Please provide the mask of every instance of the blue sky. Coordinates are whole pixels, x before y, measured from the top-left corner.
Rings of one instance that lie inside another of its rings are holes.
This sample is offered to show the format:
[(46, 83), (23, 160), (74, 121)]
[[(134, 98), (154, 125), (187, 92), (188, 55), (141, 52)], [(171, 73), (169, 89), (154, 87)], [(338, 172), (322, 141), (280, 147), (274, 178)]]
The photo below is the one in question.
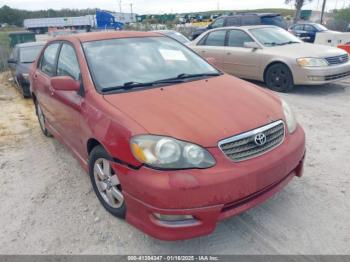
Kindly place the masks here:
[[(281, 8), (290, 8), (290, 6), (284, 4), (284, 0), (201, 0), (174, 0), (170, 1), (164, 0), (122, 0), (122, 11), (130, 11), (130, 3), (132, 3), (134, 8), (134, 13), (159, 13), (182, 12), (187, 12), (213, 10), (218, 8), (223, 9), (243, 9), (280, 7)], [(114, 10), (119, 10), (119, 0), (67, 0), (0, 0), (0, 6), (5, 4), (15, 8), (19, 8), (31, 10), (44, 9), (51, 8), (55, 9), (68, 8), (88, 8), (86, 7)], [(350, 4), (350, 0), (327, 0), (328, 4), (327, 9), (333, 9), (337, 6), (339, 8)], [(321, 8), (321, 4), (323, 0), (312, 0), (314, 1), (306, 6), (309, 9)]]

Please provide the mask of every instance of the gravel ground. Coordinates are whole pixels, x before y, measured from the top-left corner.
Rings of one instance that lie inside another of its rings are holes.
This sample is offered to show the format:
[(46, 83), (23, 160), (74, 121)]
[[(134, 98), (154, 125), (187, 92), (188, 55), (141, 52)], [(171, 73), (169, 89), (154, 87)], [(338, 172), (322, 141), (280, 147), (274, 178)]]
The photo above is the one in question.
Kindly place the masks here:
[(295, 179), (280, 193), (262, 205), (243, 214), (220, 223), (212, 235), (187, 241), (169, 242), (159, 241), (145, 235), (123, 221), (113, 217), (104, 210), (93, 193), (88, 176), (79, 165), (68, 150), (54, 139), (45, 138), (41, 133), (38, 126), (31, 101), (22, 99), (17, 91), (8, 81), (8, 74), (1, 74), (0, 79), (0, 208), (0, 254), (198, 254), (350, 254), (350, 105), (350, 82), (317, 87), (298, 87), (293, 93), (282, 95), (294, 108), (307, 134), (307, 157), (304, 177)]

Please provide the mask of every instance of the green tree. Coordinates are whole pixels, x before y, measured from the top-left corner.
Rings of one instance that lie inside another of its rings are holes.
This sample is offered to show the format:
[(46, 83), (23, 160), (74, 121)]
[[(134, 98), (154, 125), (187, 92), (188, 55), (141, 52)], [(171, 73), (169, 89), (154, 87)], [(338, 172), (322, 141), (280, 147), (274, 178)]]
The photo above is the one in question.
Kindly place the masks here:
[(289, 4), (293, 3), (295, 7), (295, 13), (293, 21), (295, 23), (297, 23), (300, 18), (301, 10), (304, 5), (308, 2), (312, 2), (312, 0), (285, 0), (286, 5), (287, 4)]

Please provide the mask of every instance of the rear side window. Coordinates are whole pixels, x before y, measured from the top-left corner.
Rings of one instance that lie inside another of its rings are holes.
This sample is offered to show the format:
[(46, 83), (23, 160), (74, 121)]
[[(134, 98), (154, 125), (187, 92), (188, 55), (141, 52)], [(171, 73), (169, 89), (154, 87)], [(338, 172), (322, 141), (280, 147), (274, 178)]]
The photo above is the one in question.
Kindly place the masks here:
[(41, 59), (40, 68), (41, 71), (50, 76), (54, 76), (55, 72), (55, 64), (58, 48), (60, 44), (58, 43), (53, 43), (46, 48), (43, 55)]
[(246, 15), (241, 17), (241, 22), (242, 26), (247, 25), (257, 25), (261, 24), (259, 17), (254, 15)]
[(219, 30), (221, 31), (216, 31), (209, 33), (209, 34), (206, 39), (204, 45), (209, 46), (225, 46), (225, 44), (226, 30)]
[(69, 76), (76, 80), (79, 80), (80, 76), (80, 70), (79, 65), (76, 54), (74, 49), (71, 45), (67, 44), (63, 44), (60, 53), (58, 61), (57, 71), (57, 75), (60, 76)]
[(244, 43), (249, 42), (254, 42), (254, 40), (246, 33), (240, 30), (230, 30), (229, 33), (228, 42), (228, 46), (233, 47), (244, 47)]
[(228, 17), (226, 21), (226, 26), (240, 26), (240, 21), (238, 17)]
[(261, 23), (264, 25), (273, 25), (278, 26), (284, 28), (288, 27), (287, 26), (287, 23), (285, 21), (282, 16), (278, 15), (276, 16), (265, 16), (261, 17)]

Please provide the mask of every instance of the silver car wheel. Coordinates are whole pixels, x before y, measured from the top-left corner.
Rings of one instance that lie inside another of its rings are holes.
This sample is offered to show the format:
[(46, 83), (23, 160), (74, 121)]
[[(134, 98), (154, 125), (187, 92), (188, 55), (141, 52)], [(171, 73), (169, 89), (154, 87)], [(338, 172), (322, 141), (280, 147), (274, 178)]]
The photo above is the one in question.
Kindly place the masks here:
[(121, 191), (121, 187), (120, 182), (116, 174), (113, 174), (110, 163), (109, 161), (103, 158), (101, 158), (94, 162), (94, 177), (96, 185), (100, 194), (104, 200), (110, 207), (115, 208), (120, 208), (124, 203), (124, 198)]

